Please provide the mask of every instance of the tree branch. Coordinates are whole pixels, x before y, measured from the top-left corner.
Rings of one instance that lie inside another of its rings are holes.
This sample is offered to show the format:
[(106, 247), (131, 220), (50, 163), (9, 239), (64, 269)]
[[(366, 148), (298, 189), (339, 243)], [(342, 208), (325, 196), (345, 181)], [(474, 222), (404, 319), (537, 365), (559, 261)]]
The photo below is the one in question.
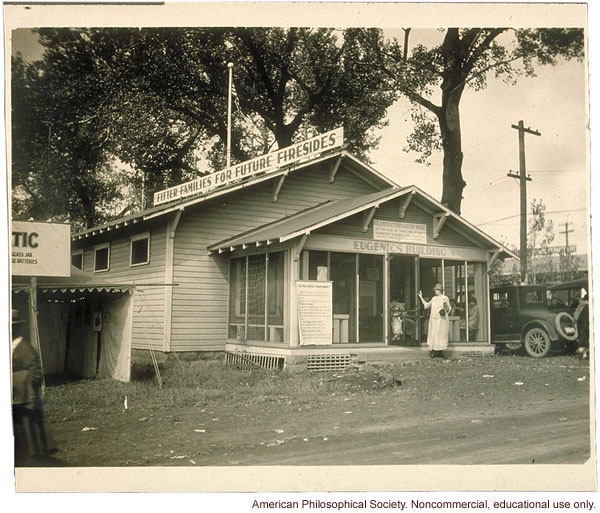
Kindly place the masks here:
[(472, 52), (476, 47), (472, 47), (473, 43), (476, 41), (479, 36), (483, 31), (483, 29), (474, 28), (476, 29), (471, 29), (466, 32), (462, 40), (463, 44), (466, 49), (465, 56), (465, 62), (467, 62)]
[(489, 49), (491, 42), (503, 32), (507, 30), (506, 28), (498, 28), (496, 29), (491, 29), (480, 45), (475, 48), (472, 54), (469, 59), (465, 62), (465, 66), (468, 70), (468, 74), (472, 70), (475, 65), (477, 61), (485, 51)]
[(238, 101), (246, 108), (250, 110), (255, 109), (256, 113), (260, 115), (264, 122), (266, 127), (271, 131), (275, 133), (276, 128), (273, 120), (274, 116), (261, 106), (260, 105), (256, 105), (238, 96)]
[(459, 83), (453, 88), (451, 92), (453, 92), (457, 89), (465, 86), (470, 82), (479, 76), (485, 74), (496, 67), (513, 62), (522, 58), (523, 56), (519, 55), (512, 58), (502, 61), (496, 62), (469, 76), (464, 80)]
[(411, 29), (412, 28), (406, 28), (408, 29), (403, 29), (404, 31), (404, 41), (403, 56), (403, 60), (406, 64), (408, 57), (408, 46), (409, 36)]
[(309, 101), (303, 105), (294, 118), (288, 125), (292, 132), (295, 132), (302, 122), (304, 116), (312, 110), (313, 103)]
[(293, 28), (289, 28), (284, 49), (284, 54), (282, 57), (282, 65), (280, 71), (281, 72), (277, 94), (279, 100), (283, 102), (285, 95), (285, 91), (287, 83), (291, 77), (288, 68), (288, 60), (293, 50), (297, 37), (297, 31)]
[(414, 95), (407, 94), (410, 100), (414, 101), (418, 103), (429, 110), (437, 116), (439, 117), (441, 115), (442, 111), (441, 107), (436, 105), (429, 100), (415, 93)]
[(175, 155), (174, 160), (180, 161), (184, 165), (183, 159), (189, 151), (197, 139), (200, 133), (200, 129), (197, 127), (193, 127), (191, 132), (187, 140), (183, 144)]
[(242, 29), (240, 37), (248, 49), (255, 64), (262, 82), (263, 82), (268, 95), (272, 102), (275, 103), (277, 95), (270, 78), (264, 66), (264, 60), (261, 55), (256, 44), (255, 43), (251, 33), (248, 29)]

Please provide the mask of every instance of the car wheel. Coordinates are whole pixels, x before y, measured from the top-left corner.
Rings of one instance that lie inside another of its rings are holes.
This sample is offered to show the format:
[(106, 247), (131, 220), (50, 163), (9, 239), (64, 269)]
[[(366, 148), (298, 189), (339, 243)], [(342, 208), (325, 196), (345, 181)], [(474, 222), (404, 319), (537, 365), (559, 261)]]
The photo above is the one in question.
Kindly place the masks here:
[(568, 341), (573, 341), (577, 340), (578, 336), (577, 327), (575, 320), (569, 313), (565, 312), (559, 312), (555, 318), (555, 324), (558, 334), (563, 338)]
[(541, 328), (535, 327), (527, 331), (524, 337), (524, 346), (527, 354), (533, 357), (539, 358), (547, 356), (549, 354), (551, 345), (550, 339), (546, 331)]

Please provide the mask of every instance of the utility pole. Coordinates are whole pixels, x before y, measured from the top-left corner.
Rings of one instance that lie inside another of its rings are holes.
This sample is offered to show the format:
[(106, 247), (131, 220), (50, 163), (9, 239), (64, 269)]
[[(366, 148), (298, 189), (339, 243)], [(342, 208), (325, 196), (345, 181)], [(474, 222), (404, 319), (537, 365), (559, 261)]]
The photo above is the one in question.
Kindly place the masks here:
[(511, 177), (518, 178), (520, 183), (520, 266), (521, 282), (525, 282), (527, 277), (527, 206), (526, 183), (532, 179), (526, 175), (525, 152), (525, 133), (538, 136), (542, 135), (538, 131), (525, 128), (522, 120), (520, 120), (517, 125), (511, 125), (512, 128), (518, 130), (519, 134), (519, 175), (508, 172), (507, 176)]
[(231, 166), (231, 126), (232, 104), (232, 75), (233, 63), (229, 62), (227, 66), (228, 66), (229, 79), (228, 82), (228, 103), (227, 124), (226, 165), (228, 170)]
[(570, 262), (570, 254), (569, 237), (569, 233), (573, 233), (574, 230), (572, 229), (569, 230), (569, 222), (565, 222), (565, 230), (558, 233), (565, 234), (565, 254), (567, 258), (569, 274), (569, 279), (572, 279), (571, 267)]
[(573, 233), (574, 231), (573, 229), (569, 229), (570, 222), (565, 222), (565, 230), (558, 233), (565, 234), (565, 249), (567, 253), (570, 252), (569, 239), (569, 233)]

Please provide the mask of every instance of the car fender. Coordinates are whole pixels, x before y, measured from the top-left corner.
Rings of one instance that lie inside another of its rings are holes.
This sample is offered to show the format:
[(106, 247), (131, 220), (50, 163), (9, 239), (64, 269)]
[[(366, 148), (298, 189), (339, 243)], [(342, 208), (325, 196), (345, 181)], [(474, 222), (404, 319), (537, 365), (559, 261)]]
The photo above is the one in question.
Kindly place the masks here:
[(536, 327), (544, 329), (552, 342), (557, 342), (560, 338), (556, 330), (555, 326), (551, 324), (544, 320), (538, 319), (534, 319), (525, 324), (522, 329), (521, 334), (521, 341), (524, 341), (525, 334), (532, 328)]

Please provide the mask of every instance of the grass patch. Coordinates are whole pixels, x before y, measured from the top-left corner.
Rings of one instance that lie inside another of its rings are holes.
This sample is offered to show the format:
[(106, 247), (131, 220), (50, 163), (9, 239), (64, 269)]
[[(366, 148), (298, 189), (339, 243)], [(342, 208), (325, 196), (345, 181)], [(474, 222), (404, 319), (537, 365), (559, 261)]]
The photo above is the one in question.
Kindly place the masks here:
[(101, 412), (124, 408), (124, 397), (128, 397), (129, 408), (159, 409), (167, 404), (171, 406), (204, 406), (234, 404), (240, 405), (245, 404), (291, 402), (300, 406), (317, 403), (324, 397), (333, 394), (372, 393), (395, 387), (393, 381), (382, 375), (357, 371), (293, 374), (283, 371), (271, 371), (260, 369), (243, 369), (224, 365), (222, 361), (210, 360), (193, 361), (173, 361), (165, 363), (161, 371), (163, 386), (159, 387), (152, 371), (139, 379), (124, 383), (113, 380), (74, 380), (47, 387), (44, 399), (45, 409), (50, 415), (66, 419), (83, 418), (92, 411)]

